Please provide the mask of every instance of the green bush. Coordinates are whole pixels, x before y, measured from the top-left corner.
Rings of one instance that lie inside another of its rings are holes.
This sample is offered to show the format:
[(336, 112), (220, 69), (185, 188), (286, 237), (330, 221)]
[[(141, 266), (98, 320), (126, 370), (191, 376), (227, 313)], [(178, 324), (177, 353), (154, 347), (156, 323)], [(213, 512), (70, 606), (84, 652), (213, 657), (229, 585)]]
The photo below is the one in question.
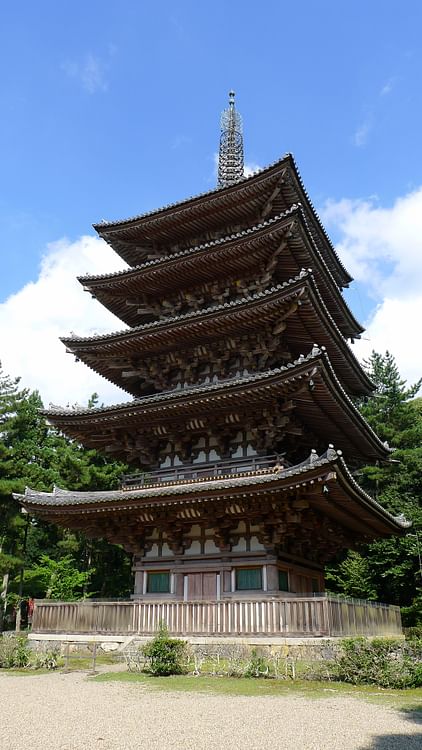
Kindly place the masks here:
[(386, 688), (406, 688), (422, 686), (422, 640), (404, 641), (393, 639), (378, 639), (353, 638), (342, 641), (340, 652), (332, 664), (326, 664), (327, 678), (354, 684), (373, 684)]
[(59, 649), (50, 649), (36, 654), (31, 665), (34, 669), (41, 669), (54, 670), (61, 666), (63, 661)]
[(268, 662), (263, 655), (259, 654), (256, 648), (252, 649), (252, 650), (250, 659), (245, 666), (244, 675), (246, 677), (260, 678), (261, 677), (270, 677), (270, 667)]
[(0, 668), (12, 669), (13, 668), (23, 668), (28, 666), (30, 662), (30, 650), (28, 646), (27, 641), (24, 637), (4, 636), (0, 638)]
[(155, 676), (164, 676), (181, 674), (185, 672), (186, 642), (182, 640), (170, 637), (167, 628), (163, 625), (161, 625), (157, 634), (152, 640), (144, 646), (142, 650), (144, 655), (148, 661), (148, 671)]
[(418, 626), (416, 626), (405, 628), (404, 629), (404, 633), (407, 640), (422, 640), (422, 625)]

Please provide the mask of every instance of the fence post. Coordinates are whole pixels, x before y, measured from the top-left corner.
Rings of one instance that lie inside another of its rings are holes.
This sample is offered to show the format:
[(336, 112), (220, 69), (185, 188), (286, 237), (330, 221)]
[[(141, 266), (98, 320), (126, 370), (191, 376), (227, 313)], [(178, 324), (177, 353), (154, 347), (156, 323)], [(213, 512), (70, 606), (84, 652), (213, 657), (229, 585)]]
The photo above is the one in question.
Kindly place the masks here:
[(98, 642), (94, 641), (93, 648), (92, 667), (92, 674), (96, 674), (96, 667), (97, 647), (97, 643)]
[(324, 617), (326, 624), (327, 636), (330, 637), (332, 632), (331, 621), (331, 609), (330, 605), (331, 603), (330, 601), (326, 596), (323, 600), (323, 607)]
[(69, 661), (70, 647), (70, 643), (68, 642), (66, 643), (65, 654), (65, 661), (64, 670), (62, 670), (66, 672), (69, 671)]

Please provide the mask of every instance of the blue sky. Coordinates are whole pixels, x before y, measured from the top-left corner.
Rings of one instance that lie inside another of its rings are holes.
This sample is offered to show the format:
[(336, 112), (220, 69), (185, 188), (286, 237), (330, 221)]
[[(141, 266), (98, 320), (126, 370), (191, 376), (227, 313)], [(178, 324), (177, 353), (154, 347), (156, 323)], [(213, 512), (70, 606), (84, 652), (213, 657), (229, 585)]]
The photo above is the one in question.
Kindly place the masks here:
[[(2, 116), (0, 120), (0, 211), (2, 270), (0, 281), (0, 355), (5, 367), (31, 387), (39, 387), (46, 400), (55, 393), (43, 374), (35, 375), (28, 338), (31, 318), (48, 357), (53, 323), (72, 327), (72, 312), (80, 329), (107, 329), (107, 323), (81, 301), (77, 316), (79, 287), (66, 279), (93, 269), (107, 271), (116, 262), (99, 243), (80, 241), (81, 236), (93, 235), (92, 222), (134, 215), (215, 186), (215, 154), (218, 147), (220, 111), (226, 106), (228, 89), (235, 88), (238, 107), (243, 116), (246, 160), (249, 165), (265, 166), (289, 150), (294, 153), (307, 189), (350, 270), (358, 280), (346, 295), (357, 317), (369, 325), (370, 346), (392, 348), (406, 377), (422, 375), (422, 360), (415, 361), (409, 343), (405, 350), (398, 333), (409, 314), (422, 315), (422, 254), (420, 226), (422, 211), (422, 50), (421, 45), (422, 5), (418, 0), (357, 2), (349, 3), (330, 0), (256, 3), (248, 1), (110, 2), (25, 2), (2, 8), (0, 39)], [(79, 385), (68, 398), (85, 398), (85, 391)]]

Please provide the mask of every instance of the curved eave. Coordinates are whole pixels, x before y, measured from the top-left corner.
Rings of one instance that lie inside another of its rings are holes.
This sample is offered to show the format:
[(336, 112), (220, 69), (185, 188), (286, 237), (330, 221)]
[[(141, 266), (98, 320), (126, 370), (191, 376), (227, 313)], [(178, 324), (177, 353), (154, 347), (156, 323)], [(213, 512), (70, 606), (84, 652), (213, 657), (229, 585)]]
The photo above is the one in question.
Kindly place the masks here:
[[(284, 334), (287, 344), (304, 347), (301, 351), (307, 351), (315, 341), (326, 347), (335, 370), (349, 393), (356, 395), (366, 395), (374, 391), (374, 386), (354, 355), (325, 306), (311, 273), (303, 272), (298, 277), (267, 291), (229, 303), (145, 325), (126, 331), (101, 337), (75, 338), (61, 338), (69, 351), (99, 374), (135, 396), (139, 395), (139, 385), (130, 383), (122, 374), (122, 370), (131, 369), (130, 358), (135, 356), (144, 359), (151, 355), (194, 346), (216, 340), (227, 335), (259, 330), (269, 321), (283, 320), (283, 306), (296, 302), (297, 310), (286, 319), (287, 328)], [(110, 367), (110, 360), (113, 356), (127, 358), (120, 371)]]
[(322, 439), (328, 435), (349, 457), (361, 463), (386, 459), (390, 450), (382, 443), (356, 408), (339, 382), (331, 366), (327, 354), (318, 350), (305, 357), (299, 358), (295, 363), (254, 375), (224, 381), (214, 384), (189, 388), (147, 396), (127, 403), (105, 408), (76, 411), (42, 410), (50, 422), (87, 446), (102, 449), (111, 441), (110, 433), (117, 429), (132, 433), (134, 429), (144, 430), (167, 423), (194, 420), (202, 416), (207, 420), (218, 412), (236, 409), (247, 409), (264, 404), (270, 405), (278, 398), (294, 400), (294, 411), (305, 425)]
[[(170, 268), (174, 269), (181, 263), (193, 257), (197, 272), (201, 272), (201, 258), (207, 259), (213, 251), (223, 248), (228, 251), (251, 240), (257, 240), (270, 229), (270, 233), (281, 226), (288, 228), (290, 222), (299, 209), (299, 205), (294, 204), (289, 209), (270, 219), (258, 223), (250, 227), (198, 245), (189, 246), (165, 256), (149, 260), (127, 269), (107, 274), (87, 275), (78, 277), (79, 282), (94, 294), (101, 289), (106, 289), (118, 293), (120, 288), (125, 292), (130, 289), (135, 292), (139, 291), (138, 285), (140, 278), (147, 277), (148, 281), (153, 281), (153, 274), (161, 270), (165, 272)], [(133, 288), (129, 285), (133, 283)]]
[(320, 291), (329, 310), (344, 336), (357, 339), (364, 329), (349, 309), (324, 259), (314, 241), (301, 206), (292, 206), (288, 211), (275, 218), (237, 234), (151, 262), (143, 264), (134, 269), (100, 277), (80, 277), (80, 282), (108, 309), (130, 325), (134, 322), (133, 313), (128, 312), (127, 299), (129, 294), (150, 296), (164, 294), (172, 290), (191, 288), (198, 284), (248, 273), (257, 268), (274, 252), (280, 242), (287, 242), (286, 251), (281, 254), (277, 272), (291, 278), (298, 274), (303, 267), (311, 267), (315, 274)]
[[(322, 224), (305, 188), (293, 156), (287, 153), (281, 159), (228, 187), (218, 188), (144, 214), (118, 221), (97, 223), (92, 226), (130, 265), (137, 265), (140, 253), (136, 246), (137, 243), (165, 240), (183, 239), (200, 233), (211, 226), (219, 227), (226, 223), (235, 223), (250, 216), (262, 216), (262, 210), (275, 191), (281, 190), (285, 192), (288, 206), (299, 201), (303, 202), (312, 225), (312, 234), (340, 286), (347, 286), (353, 279), (343, 266)], [(288, 185), (283, 179), (285, 171), (290, 172), (291, 178)]]
[[(362, 489), (353, 477), (348, 468), (343, 458), (340, 456), (336, 463), (336, 478), (339, 484), (345, 493), (351, 500), (355, 500), (360, 506), (372, 516), (375, 515), (380, 520), (388, 525), (391, 533), (396, 533), (404, 534), (412, 526), (411, 522), (406, 520), (404, 516), (394, 516), (381, 506), (378, 502)], [(363, 517), (363, 520), (369, 522), (369, 517)]]
[(344, 299), (330, 271), (318, 249), (310, 233), (304, 215), (300, 211), (300, 219), (297, 223), (297, 231), (292, 230), (292, 237), (289, 241), (288, 248), (294, 247), (294, 252), (290, 253), (296, 262), (296, 252), (300, 251), (300, 247), (308, 247), (310, 259), (310, 266), (316, 278), (320, 292), (328, 309), (344, 336), (352, 339), (359, 338), (365, 329), (356, 319)]
[[(300, 173), (293, 155), (289, 155), (296, 180), (296, 184), (294, 194), (295, 195), (294, 202), (299, 202), (308, 207), (308, 213), (313, 226), (313, 235), (316, 242), (323, 254), (337, 282), (342, 286), (348, 286), (353, 280), (353, 278), (344, 266), (337, 253), (306, 190)], [(329, 246), (329, 253), (324, 253), (324, 247)]]
[[(180, 482), (149, 486), (141, 489), (98, 492), (75, 492), (54, 488), (53, 493), (39, 492), (27, 488), (24, 495), (14, 493), (14, 497), (29, 513), (57, 523), (69, 524), (75, 528), (85, 528), (91, 516), (136, 513), (142, 524), (142, 510), (145, 514), (144, 519), (154, 524), (153, 512), (161, 506), (191, 507), (216, 500), (235, 498), (239, 493), (244, 497), (253, 492), (254, 497), (264, 493), (290, 492), (300, 487), (312, 488), (312, 492), (307, 495), (311, 501), (311, 505), (324, 514), (337, 519), (345, 525), (367, 535), (377, 537), (394, 533), (403, 534), (412, 525), (403, 518), (393, 516), (356, 484), (339, 452), (329, 449), (324, 456), (318, 457), (291, 468), (259, 475), (253, 472), (242, 476), (230, 476), (218, 479), (206, 479), (189, 483)], [(324, 491), (323, 487), (328, 488), (328, 497)]]

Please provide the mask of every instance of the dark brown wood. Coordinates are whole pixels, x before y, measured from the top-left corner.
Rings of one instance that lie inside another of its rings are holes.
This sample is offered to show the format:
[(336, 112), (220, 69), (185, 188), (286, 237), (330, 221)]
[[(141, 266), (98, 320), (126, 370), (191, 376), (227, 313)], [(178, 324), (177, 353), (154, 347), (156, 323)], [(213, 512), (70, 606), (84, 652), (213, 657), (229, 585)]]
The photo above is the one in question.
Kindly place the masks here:
[[(348, 395), (368, 395), (373, 387), (345, 341), (363, 331), (342, 297), (341, 288), (350, 280), (323, 229), (305, 191), (292, 158), (288, 156), (265, 171), (239, 183), (128, 221), (97, 225), (97, 232), (134, 267), (120, 273), (80, 279), (87, 290), (131, 328), (104, 336), (63, 338), (69, 352), (136, 398), (124, 404), (91, 410), (48, 410), (49, 421), (77, 441), (129, 463), (139, 474), (124, 480), (120, 491), (71, 493), (55, 490), (49, 497), (28, 491), (22, 500), (29, 513), (122, 546), (134, 558), (135, 596), (151, 602), (152, 581), (164, 589), (158, 598), (171, 603), (172, 617), (183, 611), (188, 632), (204, 632), (211, 627), (206, 617), (231, 616), (235, 632), (244, 632), (246, 622), (256, 622), (257, 632), (282, 632), (286, 625), (271, 630), (274, 614), (267, 599), (274, 599), (278, 615), (301, 632), (326, 632), (328, 619), (326, 599), (314, 604), (297, 596), (323, 590), (323, 567), (340, 551), (405, 528), (357, 486), (336, 446), (354, 466), (388, 458), (388, 450), (363, 419)], [(157, 604), (130, 612), (141, 622), (155, 622), (160, 610)], [(296, 603), (281, 605), (277, 598), (286, 587)], [(114, 614), (123, 629), (128, 610), (117, 608)], [(184, 607), (183, 600), (200, 602), (198, 626), (194, 608)], [(228, 607), (221, 611), (216, 608), (218, 598)]]

